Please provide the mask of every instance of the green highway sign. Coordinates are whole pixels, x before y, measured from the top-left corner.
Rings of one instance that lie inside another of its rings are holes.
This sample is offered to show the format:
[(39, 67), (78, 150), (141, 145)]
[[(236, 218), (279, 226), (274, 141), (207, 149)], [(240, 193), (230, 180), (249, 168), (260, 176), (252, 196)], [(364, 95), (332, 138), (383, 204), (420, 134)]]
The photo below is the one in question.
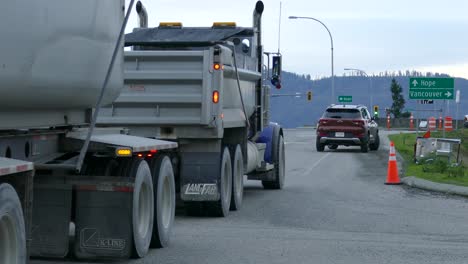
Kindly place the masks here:
[(409, 83), (409, 99), (422, 99), (426, 100), (441, 99), (454, 99), (454, 78), (410, 78)]
[(338, 96), (338, 102), (343, 103), (347, 103), (352, 102), (352, 96)]

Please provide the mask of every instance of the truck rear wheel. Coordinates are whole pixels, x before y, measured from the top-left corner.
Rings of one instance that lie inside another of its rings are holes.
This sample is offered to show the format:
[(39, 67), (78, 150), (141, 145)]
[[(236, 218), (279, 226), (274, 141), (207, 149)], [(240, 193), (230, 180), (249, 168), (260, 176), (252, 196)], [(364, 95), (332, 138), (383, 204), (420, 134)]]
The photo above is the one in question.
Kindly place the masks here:
[(244, 181), (243, 183), (244, 177), (244, 162), (242, 153), (240, 145), (237, 145), (233, 154), (232, 161), (232, 193), (230, 209), (235, 211), (240, 210), (242, 203), (243, 197)]
[(15, 190), (10, 184), (4, 183), (0, 185), (0, 263), (17, 264), (25, 264), (27, 260), (26, 251), (25, 226), (21, 203)]
[(151, 242), (151, 247), (163, 248), (168, 246), (175, 216), (175, 184), (172, 164), (169, 157), (164, 155), (153, 161), (152, 166), (153, 171), (154, 195), (154, 212), (155, 214), (153, 232)]
[(153, 228), (154, 212), (154, 207), (153, 184), (150, 169), (146, 161), (145, 160), (135, 159), (132, 163), (132, 165), (129, 176), (135, 178), (133, 197), (132, 220), (132, 224), (134, 248), (133, 255), (136, 257), (141, 258), (145, 256), (148, 252), (151, 240)]
[(262, 181), (262, 184), (265, 189), (282, 189), (284, 184), (285, 174), (285, 157), (284, 140), (282, 135), (279, 135), (278, 140), (277, 138), (276, 144), (273, 144), (273, 159), (275, 168), (274, 169), (274, 181)]
[(231, 202), (232, 188), (232, 174), (231, 159), (229, 151), (227, 147), (225, 147), (222, 153), (221, 162), (220, 179), (219, 188), (220, 196), (220, 200), (213, 202), (207, 202), (208, 211), (209, 215), (221, 217), (226, 217), (229, 212)]

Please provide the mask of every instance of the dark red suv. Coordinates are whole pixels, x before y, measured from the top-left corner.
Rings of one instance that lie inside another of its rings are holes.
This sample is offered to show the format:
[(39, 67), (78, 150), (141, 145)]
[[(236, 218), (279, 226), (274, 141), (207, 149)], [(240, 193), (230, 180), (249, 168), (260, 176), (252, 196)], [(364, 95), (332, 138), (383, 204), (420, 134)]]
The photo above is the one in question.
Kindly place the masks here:
[(331, 149), (337, 149), (339, 145), (350, 146), (360, 146), (362, 152), (368, 152), (368, 150), (376, 150), (379, 148), (380, 140), (378, 132), (378, 126), (374, 119), (370, 115), (366, 107), (361, 105), (330, 105), (318, 122), (317, 131), (316, 148), (319, 152), (324, 151), (326, 144)]

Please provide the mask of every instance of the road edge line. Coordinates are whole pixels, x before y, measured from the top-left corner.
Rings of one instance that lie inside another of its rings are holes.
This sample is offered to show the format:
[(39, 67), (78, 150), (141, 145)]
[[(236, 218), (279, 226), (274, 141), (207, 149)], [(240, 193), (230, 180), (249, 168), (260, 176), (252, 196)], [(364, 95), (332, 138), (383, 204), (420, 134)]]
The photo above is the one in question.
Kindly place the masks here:
[(468, 197), (468, 187), (454, 185), (434, 182), (427, 180), (421, 179), (417, 177), (413, 176), (410, 176), (402, 178), (402, 182), (406, 185), (408, 186), (426, 190), (439, 192), (447, 194), (453, 194)]

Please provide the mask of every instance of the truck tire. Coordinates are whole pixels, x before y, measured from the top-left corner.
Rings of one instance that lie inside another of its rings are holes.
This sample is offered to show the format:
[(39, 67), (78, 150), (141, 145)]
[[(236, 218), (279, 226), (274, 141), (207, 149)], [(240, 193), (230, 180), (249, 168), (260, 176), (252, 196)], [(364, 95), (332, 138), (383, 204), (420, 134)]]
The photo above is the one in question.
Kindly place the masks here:
[(242, 203), (243, 198), (244, 180), (244, 162), (242, 152), (240, 145), (237, 145), (232, 156), (232, 195), (231, 200), (230, 209), (234, 211), (240, 210)]
[(26, 252), (25, 225), (21, 203), (15, 190), (10, 184), (4, 183), (0, 185), (0, 263), (22, 264), (26, 264), (27, 259)]
[(279, 134), (273, 145), (273, 159), (275, 168), (274, 169), (274, 181), (262, 181), (262, 184), (265, 189), (282, 189), (284, 184), (285, 174), (285, 155), (284, 142), (283, 135)]
[(137, 258), (143, 258), (148, 252), (152, 236), (154, 216), (154, 208), (153, 183), (149, 166), (145, 160), (139, 159), (134, 159), (131, 167), (129, 176), (135, 178), (133, 197), (132, 217), (133, 245), (133, 256)]
[(378, 150), (378, 149), (380, 145), (380, 138), (378, 132), (374, 141), (374, 143), (371, 143), (369, 146), (370, 150), (374, 151)]
[(220, 182), (219, 184), (220, 200), (215, 202), (208, 202), (207, 204), (208, 214), (211, 216), (222, 217), (226, 217), (229, 212), (231, 202), (232, 190), (232, 173), (231, 160), (230, 153), (227, 147), (225, 147), (222, 153), (221, 159)]
[(175, 216), (175, 183), (173, 169), (171, 161), (169, 157), (164, 154), (157, 159), (153, 159), (152, 166), (154, 197), (154, 221), (153, 232), (150, 247), (162, 248), (168, 246)]

